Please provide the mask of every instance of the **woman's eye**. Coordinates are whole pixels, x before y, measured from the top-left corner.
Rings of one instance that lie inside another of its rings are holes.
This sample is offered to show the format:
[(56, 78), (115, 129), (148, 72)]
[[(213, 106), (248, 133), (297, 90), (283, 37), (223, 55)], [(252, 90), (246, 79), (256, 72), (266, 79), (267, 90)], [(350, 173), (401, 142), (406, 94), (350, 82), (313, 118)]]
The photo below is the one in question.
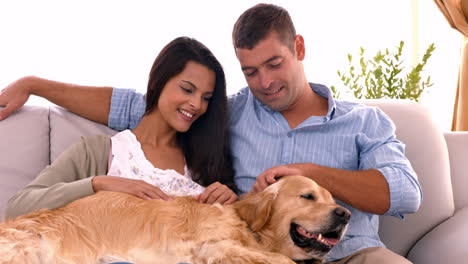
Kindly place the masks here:
[(186, 88), (182, 86), (179, 87), (185, 92), (188, 93), (192, 93), (192, 90), (188, 88)]
[(280, 63), (276, 64), (273, 64), (269, 66), (272, 68), (277, 68), (282, 64)]

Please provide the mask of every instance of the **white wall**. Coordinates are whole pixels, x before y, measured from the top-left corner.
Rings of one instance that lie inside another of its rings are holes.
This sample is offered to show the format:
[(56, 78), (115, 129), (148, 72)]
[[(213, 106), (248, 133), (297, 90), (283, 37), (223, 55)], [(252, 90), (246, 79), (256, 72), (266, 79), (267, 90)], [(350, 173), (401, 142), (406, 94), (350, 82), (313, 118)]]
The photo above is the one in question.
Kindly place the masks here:
[[(229, 95), (246, 85), (231, 45), (231, 30), (236, 19), (245, 10), (259, 1), (236, 0), (232, 1), (201, 0), (197, 1), (145, 1), (99, 0), (65, 1), (57, 0), (27, 1), (0, 1), (0, 89), (23, 75), (35, 75), (56, 80), (89, 85), (105, 85), (134, 88), (145, 93), (148, 73), (154, 59), (161, 48), (173, 38), (183, 35), (194, 37), (206, 44), (215, 54), (225, 67)], [(304, 36), (307, 50), (305, 64), (309, 81), (340, 86), (336, 72), (346, 64), (346, 53), (355, 53), (363, 45), (371, 54), (378, 49), (395, 47), (403, 39), (406, 43), (409, 64), (411, 60), (411, 46), (419, 47), (421, 54), (430, 43), (435, 43), (436, 50), (427, 67), (427, 73), (431, 75), (435, 85), (423, 99), (423, 103), (430, 105), (434, 111), (435, 117), (443, 129), (448, 130), (450, 125), (459, 59), (460, 35), (450, 27), (432, 1), (402, 0), (365, 0), (305, 1), (269, 1), (286, 7), (292, 16), (298, 32)], [(411, 1), (419, 3), (420, 11), (418, 22), (420, 30), (415, 42), (412, 32), (415, 13), (411, 11)], [(45, 101), (34, 98), (29, 103), (41, 105)]]

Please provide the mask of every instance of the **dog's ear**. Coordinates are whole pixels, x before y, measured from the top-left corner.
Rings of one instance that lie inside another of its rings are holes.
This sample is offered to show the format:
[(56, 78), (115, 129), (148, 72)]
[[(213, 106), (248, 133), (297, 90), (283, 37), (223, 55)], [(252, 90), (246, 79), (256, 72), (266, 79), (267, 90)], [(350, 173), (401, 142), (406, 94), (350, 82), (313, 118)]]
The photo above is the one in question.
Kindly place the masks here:
[(243, 220), (247, 222), (252, 231), (257, 232), (267, 223), (270, 218), (270, 214), (272, 209), (273, 202), (276, 196), (274, 192), (265, 190), (261, 192), (257, 193), (250, 192), (243, 197), (240, 201), (235, 204), (235, 208), (238, 214)]

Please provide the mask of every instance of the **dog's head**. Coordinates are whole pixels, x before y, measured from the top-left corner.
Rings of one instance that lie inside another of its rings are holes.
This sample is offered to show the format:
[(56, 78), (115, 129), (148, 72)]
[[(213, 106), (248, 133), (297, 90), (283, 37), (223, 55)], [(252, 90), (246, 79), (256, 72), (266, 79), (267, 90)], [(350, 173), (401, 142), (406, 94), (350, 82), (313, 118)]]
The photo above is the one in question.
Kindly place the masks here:
[(249, 193), (238, 202), (236, 208), (241, 218), (246, 221), (252, 230), (259, 235), (262, 243), (273, 251), (284, 254), (294, 260), (323, 260), (328, 253), (339, 241), (346, 230), (351, 215), (348, 210), (336, 204), (330, 193), (310, 179), (302, 176), (288, 176), (282, 178), (276, 183), (269, 186), (263, 191), (259, 193)]

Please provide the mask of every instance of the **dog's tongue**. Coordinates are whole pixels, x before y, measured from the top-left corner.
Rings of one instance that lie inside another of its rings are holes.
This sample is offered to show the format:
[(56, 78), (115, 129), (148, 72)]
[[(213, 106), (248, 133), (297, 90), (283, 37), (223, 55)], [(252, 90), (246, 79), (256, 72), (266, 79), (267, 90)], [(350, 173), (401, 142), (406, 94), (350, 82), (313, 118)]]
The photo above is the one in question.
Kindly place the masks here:
[(325, 245), (326, 244), (332, 247), (336, 245), (339, 241), (338, 239), (332, 238), (327, 238), (323, 237), (321, 238), (326, 241)]

